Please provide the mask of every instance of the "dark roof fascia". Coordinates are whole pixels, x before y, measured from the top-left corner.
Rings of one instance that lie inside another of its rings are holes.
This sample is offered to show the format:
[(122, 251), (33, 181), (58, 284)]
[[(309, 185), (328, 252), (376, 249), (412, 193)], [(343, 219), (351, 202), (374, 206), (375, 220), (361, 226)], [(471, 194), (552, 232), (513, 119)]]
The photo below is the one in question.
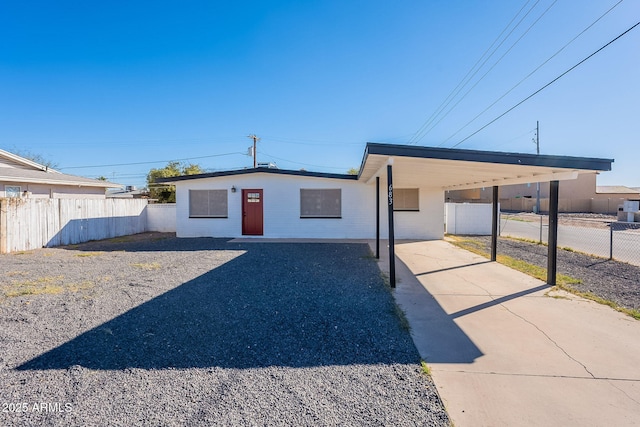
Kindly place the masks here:
[(427, 147), (374, 143), (369, 142), (366, 146), (360, 170), (363, 170), (368, 155), (378, 155), (432, 159), (465, 161), (504, 164), (551, 167), (600, 171), (610, 171), (613, 159), (592, 158), (567, 156), (530, 154), (459, 149)]
[(156, 179), (155, 183), (170, 183), (180, 181), (208, 178), (222, 177), (229, 176), (261, 173), (298, 176), (319, 178), (336, 179), (357, 180), (357, 175), (341, 174), (301, 171), (269, 168), (262, 168), (261, 167), (244, 169), (224, 171), (208, 173), (192, 175), (187, 175), (174, 177), (160, 178)]

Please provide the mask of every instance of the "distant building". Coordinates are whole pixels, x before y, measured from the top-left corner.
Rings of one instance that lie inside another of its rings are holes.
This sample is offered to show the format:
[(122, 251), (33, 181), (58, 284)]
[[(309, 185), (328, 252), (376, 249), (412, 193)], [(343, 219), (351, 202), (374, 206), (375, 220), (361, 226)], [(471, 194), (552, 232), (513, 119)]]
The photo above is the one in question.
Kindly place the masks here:
[(0, 149), (0, 198), (105, 198), (106, 188), (121, 188), (121, 185), (105, 181), (64, 174), (48, 167), (6, 151)]
[(109, 191), (105, 194), (107, 198), (130, 198), (149, 199), (149, 191), (146, 189), (138, 189), (134, 186), (126, 186), (124, 190), (120, 189), (121, 190)]
[[(615, 214), (625, 200), (640, 198), (640, 189), (621, 186), (596, 186), (597, 173), (579, 174), (576, 179), (563, 181), (563, 185), (559, 188), (559, 211), (564, 212), (586, 212)], [(525, 184), (512, 185), (500, 187), (500, 196), (502, 210), (527, 211), (533, 211), (536, 204), (537, 190), (536, 182)], [(489, 202), (491, 198), (491, 188), (478, 188), (469, 190), (449, 191), (446, 195), (447, 201), (456, 202)], [(549, 183), (540, 183), (541, 211), (548, 211)]]

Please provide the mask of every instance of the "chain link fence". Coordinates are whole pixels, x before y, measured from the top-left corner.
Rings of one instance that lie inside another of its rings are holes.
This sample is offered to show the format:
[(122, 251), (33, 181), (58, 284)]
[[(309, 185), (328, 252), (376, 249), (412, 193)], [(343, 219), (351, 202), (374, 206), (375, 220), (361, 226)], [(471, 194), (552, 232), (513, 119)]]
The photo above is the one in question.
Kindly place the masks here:
[[(640, 223), (634, 222), (619, 222), (612, 216), (607, 215), (569, 214), (559, 214), (558, 225), (558, 246), (567, 249), (640, 266)], [(500, 235), (525, 239), (537, 242), (547, 243), (548, 231), (548, 216), (531, 214), (512, 214), (502, 213), (500, 223)]]
[[(599, 302), (603, 302), (640, 320), (640, 222), (619, 222), (614, 215), (586, 214), (559, 214), (558, 225), (557, 282), (562, 288)], [(497, 246), (498, 261), (545, 281), (548, 262), (548, 247), (539, 243), (548, 243), (548, 216), (529, 213), (501, 213)], [(473, 235), (460, 234), (451, 240), (458, 246), (489, 257), (491, 238), (486, 232)], [(478, 218), (481, 223), (485, 218)]]

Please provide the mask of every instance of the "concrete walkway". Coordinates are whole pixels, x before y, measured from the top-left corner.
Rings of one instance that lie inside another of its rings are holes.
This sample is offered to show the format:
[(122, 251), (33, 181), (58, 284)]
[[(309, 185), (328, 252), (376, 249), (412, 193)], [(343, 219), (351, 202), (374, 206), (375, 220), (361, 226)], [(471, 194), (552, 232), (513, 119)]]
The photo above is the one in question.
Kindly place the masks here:
[[(558, 291), (551, 292), (543, 282), (458, 248), (444, 241), (401, 242), (396, 245), (398, 285), (394, 293), (396, 300), (406, 313), (412, 329), (412, 337), (422, 357), (430, 366), (435, 383), (456, 427), (475, 426), (621, 426), (640, 425), (640, 322), (604, 306)], [(385, 242), (381, 246), (381, 268), (388, 272), (388, 256)]]

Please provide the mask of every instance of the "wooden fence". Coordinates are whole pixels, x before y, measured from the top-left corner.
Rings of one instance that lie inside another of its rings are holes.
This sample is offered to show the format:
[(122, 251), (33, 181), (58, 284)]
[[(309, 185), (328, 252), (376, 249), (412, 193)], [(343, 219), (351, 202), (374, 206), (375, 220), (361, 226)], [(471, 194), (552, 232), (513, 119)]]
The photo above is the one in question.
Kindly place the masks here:
[(0, 200), (0, 253), (5, 253), (77, 243), (145, 232), (147, 227), (146, 212), (147, 201), (140, 199), (37, 199), (8, 198)]

